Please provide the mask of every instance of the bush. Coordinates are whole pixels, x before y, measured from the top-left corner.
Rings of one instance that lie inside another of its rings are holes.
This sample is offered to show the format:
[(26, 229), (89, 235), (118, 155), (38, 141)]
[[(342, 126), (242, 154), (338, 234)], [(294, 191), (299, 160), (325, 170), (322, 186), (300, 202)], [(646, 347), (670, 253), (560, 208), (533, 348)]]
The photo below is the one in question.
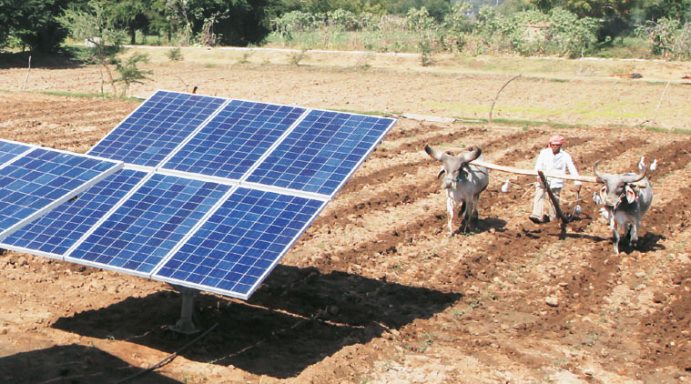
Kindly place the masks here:
[(489, 49), (496, 51), (512, 51), (525, 55), (548, 54), (573, 57), (581, 55), (597, 42), (597, 32), (598, 24), (596, 20), (591, 18), (579, 18), (574, 14), (564, 9), (556, 8), (547, 14), (535, 10), (518, 12), (509, 17), (505, 17), (499, 14), (493, 8), (483, 7), (479, 13), (475, 33), (484, 39)]
[(650, 46), (651, 52), (656, 55), (671, 59), (687, 59), (691, 58), (691, 23), (686, 23), (682, 26), (679, 20), (665, 18), (661, 18), (658, 22), (649, 21), (645, 24), (637, 28), (636, 33), (648, 39)]
[(561, 56), (576, 57), (591, 49), (592, 46), (597, 43), (597, 31), (599, 24), (596, 19), (588, 17), (579, 18), (572, 12), (559, 8), (555, 8), (550, 12), (549, 19), (549, 27), (547, 31), (548, 51), (553, 52)]
[(295, 32), (300, 32), (311, 31), (317, 29), (323, 25), (323, 15), (297, 11), (292, 11), (272, 20), (273, 30), (282, 37), (288, 40), (290, 40)]
[(176, 47), (167, 51), (166, 55), (170, 61), (182, 61), (183, 59), (183, 55), (182, 55), (180, 47)]
[(420, 31), (425, 31), (433, 29), (436, 27), (436, 23), (434, 19), (429, 14), (429, 13), (425, 7), (421, 7), (420, 9), (413, 8), (409, 10), (406, 16), (406, 26), (409, 30)]
[(355, 31), (360, 29), (360, 21), (358, 17), (353, 13), (349, 11), (341, 9), (337, 9), (327, 13), (327, 17), (329, 25), (334, 27), (340, 31)]

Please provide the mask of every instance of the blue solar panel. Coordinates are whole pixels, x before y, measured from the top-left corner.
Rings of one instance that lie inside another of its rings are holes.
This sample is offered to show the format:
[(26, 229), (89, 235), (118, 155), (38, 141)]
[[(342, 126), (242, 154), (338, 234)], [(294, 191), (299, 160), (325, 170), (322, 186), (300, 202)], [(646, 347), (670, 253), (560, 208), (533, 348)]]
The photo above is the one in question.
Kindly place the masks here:
[[(91, 150), (90, 154), (128, 162), (133, 165), (97, 183), (95, 176), (110, 166), (108, 174), (115, 172), (116, 161), (100, 165), (95, 158), (34, 150), (21, 144), (0, 140), (0, 240), (9, 235), (0, 245), (17, 250), (25, 250), (82, 264), (106, 268), (245, 299), (253, 293), (291, 246), (393, 125), (393, 119), (236, 100), (162, 91), (157, 91)], [(134, 170), (134, 165), (153, 167), (146, 172)], [(219, 178), (240, 181), (234, 184)], [(78, 192), (78, 198), (67, 201)]]
[(131, 170), (120, 170), (82, 193), (76, 198), (58, 207), (44, 216), (21, 229), (4, 240), (4, 246), (12, 246), (38, 250), (58, 257), (63, 254), (124, 196), (147, 174), (143, 172)]
[(164, 168), (232, 179), (239, 179), (292, 124), (304, 113), (305, 109), (301, 108), (233, 100), (215, 117), (203, 128), (169, 161), (165, 163)]
[(193, 284), (204, 289), (242, 298), (247, 298), (268, 274), (289, 247), (318, 213), (326, 202), (244, 188), (238, 188), (209, 219), (162, 267), (152, 278), (186, 285)]
[(148, 180), (80, 244), (68, 255), (67, 260), (78, 262), (83, 261), (132, 273), (143, 274), (150, 272), (153, 268), (212, 207), (216, 203), (220, 200), (230, 187), (219, 184), (156, 174)]
[(41, 148), (37, 148), (0, 170), (0, 239), (28, 222), (58, 204), (67, 200), (86, 187), (120, 168), (121, 164), (109, 161), (103, 161), (95, 158), (61, 152)]
[(17, 143), (0, 140), (0, 166), (1, 166), (8, 161), (25, 152), (31, 148), (29, 146)]
[(316, 110), (310, 112), (286, 138), (250, 176), (247, 181), (332, 196), (369, 153), (393, 124), (393, 119)]
[(158, 91), (132, 113), (91, 150), (89, 154), (127, 162), (133, 164), (147, 166), (157, 166), (167, 156), (186, 138), (224, 103), (225, 99), (212, 97), (163, 91)]

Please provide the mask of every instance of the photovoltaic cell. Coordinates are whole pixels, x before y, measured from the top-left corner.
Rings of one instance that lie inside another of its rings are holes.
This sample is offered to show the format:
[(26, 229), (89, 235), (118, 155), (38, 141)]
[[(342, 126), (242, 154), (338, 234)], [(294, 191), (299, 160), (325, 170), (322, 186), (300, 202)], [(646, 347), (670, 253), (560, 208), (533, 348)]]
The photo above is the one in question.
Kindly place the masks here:
[(21, 247), (38, 250), (58, 257), (63, 254), (143, 178), (147, 173), (133, 170), (120, 170), (87, 190), (68, 202), (61, 205), (55, 209), (11, 235), (3, 241), (4, 245)]
[(230, 187), (219, 184), (156, 174), (148, 180), (80, 244), (71, 253), (66, 259), (74, 262), (84, 261), (134, 273), (143, 274), (150, 272), (153, 268), (211, 208), (227, 192)]
[(50, 150), (42, 148), (37, 148), (0, 170), (0, 238), (4, 237), (31, 218), (54, 205), (66, 200), (90, 183), (98, 181), (99, 177), (104, 177), (118, 169), (121, 165), (115, 162), (105, 161), (89, 157)]
[(233, 100), (199, 132), (169, 161), (165, 164), (163, 168), (233, 179), (239, 179), (280, 136), (301, 116), (305, 109), (296, 107), (267, 104)]
[(238, 188), (209, 219), (163, 266), (152, 278), (174, 283), (178, 282), (191, 283), (203, 289), (241, 298), (247, 298), (268, 274), (294, 241), (314, 218), (326, 202), (245, 188)]
[(330, 196), (334, 194), (374, 147), (392, 125), (393, 119), (315, 110), (310, 112), (286, 138), (250, 176), (246, 181), (322, 194)]
[(28, 146), (17, 143), (0, 140), (0, 166), (1, 166), (8, 161), (23, 153), (31, 148)]
[(117, 160), (121, 160), (131, 164), (146, 166), (157, 166), (168, 155), (205, 120), (209, 117), (224, 103), (225, 99), (212, 97), (163, 91), (158, 91), (147, 100), (94, 147), (88, 154)]

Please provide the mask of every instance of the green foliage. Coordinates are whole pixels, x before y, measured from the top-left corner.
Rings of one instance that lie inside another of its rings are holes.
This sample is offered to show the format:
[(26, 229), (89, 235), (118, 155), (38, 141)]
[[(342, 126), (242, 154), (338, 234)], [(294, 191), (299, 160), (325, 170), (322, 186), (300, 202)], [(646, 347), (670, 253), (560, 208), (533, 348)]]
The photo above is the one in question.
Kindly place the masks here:
[(184, 60), (180, 47), (174, 47), (176, 48), (171, 48), (166, 54), (166, 55), (170, 61), (180, 61)]
[(640, 25), (644, 21), (658, 21), (664, 18), (678, 20), (682, 25), (688, 22), (691, 22), (691, 0), (640, 0), (639, 4), (636, 10), (635, 17), (637, 17)]
[(455, 33), (457, 34), (470, 32), (473, 26), (473, 22), (469, 16), (473, 6), (468, 2), (464, 1), (453, 5), (449, 13), (444, 18), (443, 25), (445, 29), (451, 33)]
[(353, 31), (361, 29), (360, 21), (356, 14), (350, 11), (342, 9), (337, 9), (327, 13), (327, 17), (329, 25), (334, 27), (338, 30), (345, 31)]
[(87, 8), (69, 8), (61, 15), (56, 18), (63, 26), (69, 30), (69, 35), (73, 38), (80, 41), (84, 40), (88, 48), (86, 52), (90, 55), (92, 59), (98, 62), (110, 62), (115, 55), (122, 49), (122, 44), (126, 37), (125, 32), (115, 27), (115, 17), (108, 8), (104, 7), (102, 2), (95, 0), (90, 0)]
[(306, 12), (298, 11), (292, 11), (272, 20), (273, 29), (278, 35), (287, 40), (291, 40), (294, 33), (308, 31), (315, 29), (323, 25), (323, 19), (317, 15)]
[(501, 52), (507, 50), (517, 52), (524, 55), (546, 54), (573, 57), (580, 55), (589, 50), (597, 41), (596, 31), (599, 26), (596, 20), (591, 18), (579, 18), (574, 14), (564, 9), (556, 8), (548, 14), (539, 11), (531, 10), (516, 13), (509, 17), (501, 15), (493, 9), (485, 7), (480, 12), (476, 31), (478, 35), (483, 37), (486, 44), (487, 49)]
[(392, 14), (401, 15), (405, 15), (412, 9), (416, 9), (425, 8), (430, 16), (438, 22), (442, 21), (451, 8), (451, 2), (447, 0), (390, 0), (385, 2), (387, 11)]
[[(56, 18), (69, 32), (74, 39), (86, 41), (83, 57), (85, 61), (99, 64), (105, 73), (113, 91), (113, 95), (118, 95), (116, 83), (124, 84), (120, 95), (125, 97), (131, 84), (142, 82), (150, 72), (138, 69), (137, 65), (148, 61), (148, 57), (142, 54), (134, 55), (123, 62), (117, 56), (122, 50), (122, 43), (127, 37), (126, 33), (117, 27), (117, 16), (112, 9), (105, 6), (107, 4), (99, 0), (90, 0), (85, 8), (72, 7), (68, 9), (61, 15)], [(113, 65), (120, 77), (114, 78), (111, 69)]]
[(67, 2), (66, 0), (40, 0), (26, 1), (0, 0), (0, 49), (10, 46), (45, 52), (53, 52), (57, 51), (61, 42), (67, 34), (66, 30), (54, 19), (53, 15), (61, 13)]
[(656, 55), (671, 59), (679, 59), (686, 60), (691, 59), (691, 23), (686, 23), (682, 26), (679, 20), (663, 18), (655, 22), (650, 21), (639, 27), (636, 31), (640, 36), (647, 37), (650, 45), (651, 52)]
[(431, 42), (429, 38), (424, 38), (419, 41), (418, 46), (420, 53), (421, 64), (423, 67), (433, 65), (432, 52), (432, 46)]
[(599, 27), (599, 23), (596, 19), (588, 17), (579, 18), (575, 14), (560, 8), (556, 8), (551, 11), (549, 17), (549, 27), (546, 33), (546, 38), (548, 42), (548, 51), (553, 52), (561, 56), (574, 57), (581, 55), (593, 47), (597, 41), (597, 37), (596, 33)]
[(305, 48), (304, 49), (290, 55), (290, 62), (292, 65), (299, 66), (302, 60), (306, 58), (307, 57)]
[(130, 44), (136, 44), (136, 31), (140, 29), (147, 29), (149, 22), (147, 11), (152, 8), (152, 0), (120, 0), (111, 4), (107, 5), (113, 17), (115, 23), (118, 28), (128, 32), (130, 39)]
[(154, 73), (150, 70), (143, 70), (138, 67), (139, 64), (144, 63), (149, 63), (149, 58), (147, 54), (139, 53), (128, 58), (124, 61), (118, 60), (115, 64), (119, 76), (114, 82), (122, 83), (123, 87), (121, 91), (121, 96), (126, 97), (129, 89), (132, 84), (143, 84), (143, 80), (151, 80), (146, 76)]
[(419, 9), (411, 8), (406, 15), (406, 26), (409, 30), (418, 31), (430, 30), (436, 26), (436, 22), (430, 15), (428, 11), (425, 7)]

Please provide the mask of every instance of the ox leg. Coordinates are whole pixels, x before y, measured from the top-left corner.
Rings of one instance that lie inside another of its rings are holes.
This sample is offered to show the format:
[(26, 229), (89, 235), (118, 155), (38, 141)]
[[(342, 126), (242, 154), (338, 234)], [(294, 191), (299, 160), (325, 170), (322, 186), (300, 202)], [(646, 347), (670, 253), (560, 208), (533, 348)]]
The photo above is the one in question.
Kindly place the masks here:
[(473, 222), (476, 217), (476, 207), (473, 200), (467, 202), (463, 220), (463, 230), (467, 233), (474, 227)]
[(450, 197), (448, 197), (447, 200), (447, 217), (448, 221), (447, 223), (449, 234), (449, 236), (452, 236), (454, 231), (453, 227), (453, 223), (454, 213), (455, 204), (454, 200)]
[(479, 201), (479, 197), (482, 191), (474, 195), (474, 196), (473, 202), (474, 201), (473, 219), (476, 223), (477, 222), (479, 217), (478, 211)]
[(461, 233), (465, 231), (465, 227), (466, 219), (465, 220), (467, 209), (468, 211), (468, 206), (466, 202), (462, 201), (457, 205), (461, 207), (458, 210), (458, 216), (461, 221), (459, 226), (458, 229), (458, 233)]
[(638, 240), (638, 236), (637, 231), (638, 227), (638, 223), (637, 222), (631, 224), (630, 229), (629, 246), (633, 247), (637, 244)]
[(619, 254), (619, 245), (620, 237), (619, 230), (616, 224), (615, 222), (615, 224), (612, 233), (613, 249), (615, 254)]

